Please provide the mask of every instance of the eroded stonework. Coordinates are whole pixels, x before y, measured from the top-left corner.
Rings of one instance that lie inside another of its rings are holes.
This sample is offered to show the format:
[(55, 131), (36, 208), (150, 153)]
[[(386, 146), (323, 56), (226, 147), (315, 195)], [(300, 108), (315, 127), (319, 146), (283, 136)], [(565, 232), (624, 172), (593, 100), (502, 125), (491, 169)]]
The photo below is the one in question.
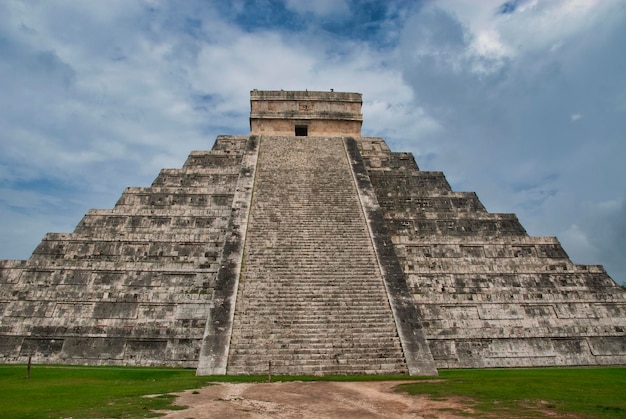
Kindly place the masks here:
[(196, 367), (223, 253), (225, 237), (233, 211), (233, 198), (239, 180), (242, 160), (249, 137), (218, 137), (212, 151), (191, 152), (182, 169), (163, 169), (150, 188), (127, 188), (112, 210), (89, 210), (72, 234), (47, 234), (28, 261), (3, 261), (0, 267), (0, 361), (5, 362), (25, 362), (32, 354), (34, 362), (90, 364), (97, 365), (132, 365)]
[(529, 237), (514, 214), (494, 214), (487, 212), (474, 193), (452, 191), (442, 172), (421, 172), (410, 153), (392, 153), (381, 138), (362, 138), (359, 145), (394, 244), (395, 251), (401, 261), (437, 368), (455, 368), (626, 364), (626, 294), (607, 274), (601, 266), (574, 265), (555, 237)]
[(452, 191), (442, 172), (421, 172), (411, 154), (391, 152), (382, 138), (361, 137), (360, 93), (251, 91), (251, 136), (219, 136), (212, 150), (192, 152), (181, 169), (163, 169), (150, 188), (127, 188), (113, 209), (89, 211), (71, 234), (48, 233), (28, 261), (0, 261), (0, 362), (32, 362), (101, 365), (179, 366), (197, 368), (199, 374), (237, 374), (266, 373), (271, 365), (275, 374), (308, 374), (401, 373), (433, 376), (438, 368), (626, 364), (626, 293), (598, 266), (573, 265), (556, 238), (529, 236), (513, 214), (489, 214), (474, 193)]
[(264, 91), (252, 90), (251, 95), (251, 104), (250, 125), (252, 134), (299, 136), (361, 136), (362, 116), (361, 112), (362, 100), (361, 94), (340, 92), (300, 91)]

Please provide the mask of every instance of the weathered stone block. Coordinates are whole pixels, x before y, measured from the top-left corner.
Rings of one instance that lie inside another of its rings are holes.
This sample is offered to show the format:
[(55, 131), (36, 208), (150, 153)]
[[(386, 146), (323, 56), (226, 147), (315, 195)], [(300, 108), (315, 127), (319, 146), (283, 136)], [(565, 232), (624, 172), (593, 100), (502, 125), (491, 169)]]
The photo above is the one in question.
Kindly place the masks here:
[(76, 359), (80, 360), (87, 359), (118, 360), (122, 360), (124, 357), (125, 340), (121, 338), (111, 338), (69, 337), (64, 339), (62, 350), (60, 357), (66, 359)]
[(125, 358), (149, 365), (159, 364), (158, 360), (163, 358), (166, 353), (167, 344), (167, 340), (127, 340), (126, 345)]
[(210, 309), (209, 304), (205, 303), (200, 303), (196, 304), (178, 304), (176, 307), (175, 318), (181, 320), (179, 319), (184, 319), (189, 320), (193, 319), (197, 320), (201, 319), (203, 320), (207, 318)]
[(0, 357), (7, 360), (11, 360), (15, 359), (19, 356), (23, 343), (24, 337), (20, 336), (2, 336), (0, 339)]
[(132, 319), (137, 318), (138, 305), (137, 303), (117, 302), (97, 302), (94, 307), (93, 316), (96, 319)]
[(64, 341), (63, 339), (45, 338), (37, 338), (25, 337), (23, 340), (20, 352), (20, 356), (27, 356), (46, 357), (57, 356), (61, 351)]
[(603, 336), (601, 337), (593, 337), (587, 338), (591, 351), (594, 356), (619, 356), (623, 357), (626, 352), (626, 336)]

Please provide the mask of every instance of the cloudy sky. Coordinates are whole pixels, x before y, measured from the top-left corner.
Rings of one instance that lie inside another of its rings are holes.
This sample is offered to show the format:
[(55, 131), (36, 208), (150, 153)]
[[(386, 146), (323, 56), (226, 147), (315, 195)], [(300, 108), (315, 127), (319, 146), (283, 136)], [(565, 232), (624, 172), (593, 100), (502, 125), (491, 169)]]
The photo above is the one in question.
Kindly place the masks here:
[(161, 1), (141, 0), (1, 0), (0, 5), (0, 259), (27, 259), (46, 232), (71, 232), (89, 208), (112, 208), (126, 186), (149, 186), (161, 168), (179, 168), (191, 150), (210, 149), (217, 134), (248, 134), (249, 93), (250, 89), (329, 90), (363, 93), (364, 135), (385, 137), (394, 151), (412, 151), (421, 169), (443, 171), (456, 191), (475, 191), (490, 212), (514, 212), (532, 236), (558, 236), (574, 263), (603, 264), (616, 281), (626, 283), (626, 41), (626, 2), (619, 0), (444, 0), (440, 1), (372, 0)]

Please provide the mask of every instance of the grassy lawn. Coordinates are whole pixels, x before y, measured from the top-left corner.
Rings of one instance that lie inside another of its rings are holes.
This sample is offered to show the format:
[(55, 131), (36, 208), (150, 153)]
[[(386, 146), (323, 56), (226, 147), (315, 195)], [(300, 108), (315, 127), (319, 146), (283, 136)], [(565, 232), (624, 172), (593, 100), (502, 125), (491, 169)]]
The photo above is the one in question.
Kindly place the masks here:
[[(31, 379), (26, 379), (26, 366), (1, 365), (0, 370), (0, 416), (4, 418), (67, 418), (117, 417), (121, 418), (154, 417), (150, 410), (170, 407), (174, 397), (166, 394), (171, 392), (204, 386), (208, 380), (204, 377), (195, 377), (195, 370), (143, 368), (81, 367), (64, 367), (34, 366), (31, 372)], [(162, 396), (152, 398), (142, 398), (141, 395), (158, 394)]]
[[(0, 365), (0, 417), (5, 418), (82, 418), (105, 417), (131, 418), (156, 416), (152, 411), (156, 409), (171, 408), (174, 397), (170, 393), (204, 386), (216, 381), (243, 382), (267, 382), (267, 376), (219, 376), (195, 377), (195, 370), (148, 368), (33, 366), (30, 379), (26, 379), (26, 366)], [(576, 412), (582, 417), (597, 418), (626, 418), (626, 368), (548, 368), (544, 369), (443, 370), (436, 381), (416, 379), (416, 383), (401, 386), (400, 390), (413, 394), (426, 394), (438, 399), (461, 396), (482, 416), (489, 413), (496, 417), (540, 417), (542, 411), (555, 413)], [(351, 381), (405, 379), (407, 376), (346, 376), (324, 377), (298, 376), (274, 376), (272, 381), (313, 380)], [(144, 395), (159, 395), (146, 399)]]
[(541, 417), (541, 411), (561, 414), (573, 412), (585, 418), (626, 418), (626, 368), (620, 367), (608, 368), (554, 368), (520, 369), (468, 370), (440, 370), (440, 382), (427, 382), (404, 385), (399, 388), (411, 394), (426, 394), (439, 399), (455, 396), (470, 399), (472, 406), (477, 411), (492, 414), (496, 417)]

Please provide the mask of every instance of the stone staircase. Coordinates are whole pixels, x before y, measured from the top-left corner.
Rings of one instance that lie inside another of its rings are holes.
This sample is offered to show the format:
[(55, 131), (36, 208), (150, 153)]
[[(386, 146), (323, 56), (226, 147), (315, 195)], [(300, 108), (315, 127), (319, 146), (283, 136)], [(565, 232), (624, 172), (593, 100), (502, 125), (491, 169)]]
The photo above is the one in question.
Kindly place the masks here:
[(407, 373), (407, 368), (398, 334), (354, 182), (342, 138), (286, 137), (262, 137), (245, 247), (242, 274), (239, 284), (227, 370), (228, 374), (266, 374), (271, 361), (272, 374), (352, 374), (359, 373), (380, 374)]

